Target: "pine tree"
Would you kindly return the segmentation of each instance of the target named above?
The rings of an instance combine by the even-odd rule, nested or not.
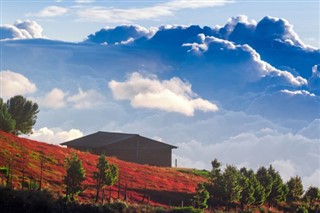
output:
[[[32,101],[26,100],[23,96],[19,95],[13,97],[8,100],[6,106],[10,115],[15,121],[15,127],[13,131],[14,134],[19,135],[24,134],[28,134],[32,133],[32,128],[36,122],[37,116],[37,114],[39,111],[37,103],[33,103]]]
[[[268,173],[272,178],[272,184],[271,191],[268,197],[267,196],[267,200],[271,205],[271,203],[276,204],[283,201],[286,201],[286,196],[288,192],[288,188],[287,185],[284,185],[283,181],[279,173],[270,165],[268,169]]]
[[[75,201],[75,195],[76,197],[79,193],[84,191],[85,189],[82,185],[82,183],[85,179],[85,171],[83,167],[82,162],[75,153],[72,153],[72,155],[70,158],[66,158],[65,161],[67,165],[66,173],[67,173],[65,177],[64,178],[64,183],[66,186],[66,200],[69,201]]]
[[[242,188],[240,184],[240,176],[239,172],[236,167],[229,165],[227,165],[221,178],[216,181],[219,185],[220,191],[221,189],[223,199],[227,202],[227,207],[236,202],[240,201],[241,196]]]
[[[264,188],[265,198],[267,199],[269,196],[271,192],[272,188],[272,177],[268,172],[268,171],[265,167],[261,167],[257,170],[256,175],[256,177],[257,179],[263,187]]]
[[[5,132],[12,133],[14,131],[16,124],[15,120],[13,119],[11,115],[8,111],[6,104],[4,104],[2,98],[0,98],[0,130],[4,131]]]
[[[245,206],[250,205],[255,202],[254,191],[255,193],[255,186],[254,188],[255,180],[254,182],[255,177],[254,172],[251,170],[248,171],[246,168],[244,168],[240,169],[240,171],[241,176],[240,179],[240,184],[243,190],[242,189],[240,201],[242,205],[242,209],[244,209]]]
[[[294,176],[296,177],[291,177],[289,181],[287,183],[289,191],[287,195],[287,200],[290,201],[298,201],[302,198],[303,192],[304,192],[301,178],[298,176]]]

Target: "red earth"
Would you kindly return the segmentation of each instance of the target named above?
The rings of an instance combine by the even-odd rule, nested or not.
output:
[[[66,173],[65,168],[65,158],[71,156],[72,151],[76,153],[82,161],[86,172],[86,179],[83,184],[87,187],[85,191],[79,195],[79,201],[85,203],[92,203],[95,195],[94,181],[92,177],[96,167],[98,156],[93,154],[59,146],[31,140],[6,133],[0,131],[0,166],[8,166],[10,160],[11,160],[13,180],[13,186],[17,189],[21,188],[21,181],[24,167],[26,180],[40,180],[40,158],[44,159],[42,188],[48,190],[56,197],[63,196],[65,187],[63,183],[63,179]],[[191,169],[171,168],[167,168],[136,164],[108,157],[108,162],[118,166],[119,170],[119,177],[118,181],[111,189],[112,199],[118,199],[122,200],[126,199],[128,203],[149,204],[155,206],[180,206],[182,202],[186,205],[190,204],[190,200],[194,193],[198,183],[208,181],[204,177],[194,174]],[[106,196],[110,194],[107,188]]]

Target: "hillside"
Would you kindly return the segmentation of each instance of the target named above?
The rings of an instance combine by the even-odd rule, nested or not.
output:
[[[75,152],[83,162],[83,165],[86,171],[86,180],[84,183],[87,187],[86,191],[79,196],[80,202],[89,203],[93,201],[95,192],[94,185],[94,181],[92,178],[98,156],[90,153],[86,153],[71,149],[18,137],[0,131],[0,166],[7,166],[11,160],[13,179],[13,184],[15,188],[20,188],[23,168],[25,168],[25,175],[27,182],[31,179],[40,180],[40,163],[42,158],[44,163],[43,178],[42,188],[47,190],[57,197],[64,195],[64,191],[63,178],[65,174],[64,159]],[[197,183],[207,181],[204,177],[194,174],[192,169],[163,168],[151,166],[135,164],[119,160],[115,158],[108,158],[109,162],[117,165],[119,169],[119,180],[112,189],[112,198],[115,199],[119,198],[124,199],[126,193],[127,202],[138,203],[149,203],[152,205],[166,206],[170,205],[177,206],[181,205],[182,200],[186,204],[190,203],[190,199],[195,190]]]

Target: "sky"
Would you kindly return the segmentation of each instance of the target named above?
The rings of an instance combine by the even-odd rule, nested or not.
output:
[[[1,11],[0,42],[1,46],[0,95],[5,100],[15,95],[20,94],[38,103],[41,109],[33,133],[29,138],[49,143],[57,144],[98,131],[135,133],[180,147],[173,151],[173,159],[178,159],[178,166],[210,170],[210,162],[216,158],[224,164],[249,167],[253,169],[272,164],[280,173],[285,181],[296,175],[300,175],[306,188],[311,185],[320,186],[320,80],[319,1],[251,1],[239,0],[175,1],[93,1],[89,0],[65,1],[1,1]]]

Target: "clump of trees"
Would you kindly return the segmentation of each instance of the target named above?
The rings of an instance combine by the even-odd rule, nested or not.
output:
[[[66,196],[65,198],[67,202],[72,202],[76,201],[76,198],[79,193],[83,192],[86,188],[83,184],[86,178],[86,172],[82,164],[82,162],[73,151],[71,157],[65,159],[66,165],[66,175],[64,178],[64,183],[66,187]],[[99,194],[102,189],[102,194],[101,201],[103,204],[104,198],[105,186],[109,186],[109,202],[111,197],[111,186],[113,186],[116,181],[118,177],[118,167],[113,164],[109,164],[107,160],[105,155],[102,155],[98,158],[98,162],[96,166],[96,170],[93,175],[93,177],[96,182],[96,193],[95,202],[99,201]]]
[[[286,202],[289,204],[295,204],[290,206],[291,211],[294,205],[296,207],[295,211],[300,207],[295,203],[303,203],[310,208],[315,208],[314,204],[320,201],[320,192],[318,187],[311,187],[304,193],[301,177],[298,176],[292,177],[285,183],[278,172],[271,165],[267,168],[262,166],[255,172],[251,169],[244,168],[238,169],[234,166],[230,165],[226,165],[225,169],[222,171],[221,166],[222,164],[216,159],[212,161],[212,169],[209,174],[210,174],[209,182],[204,184],[205,189],[198,185],[195,197],[204,202],[207,200],[205,199],[199,199],[200,196],[206,189],[210,195],[207,204],[214,208],[223,208],[228,211],[232,208],[236,208],[240,205],[241,209],[244,210],[248,209],[253,206],[259,207],[266,204],[270,207],[275,206],[279,206],[280,203]],[[196,207],[205,209],[206,205],[200,203]]]
[[[28,134],[32,133],[32,128],[35,124],[39,110],[38,104],[26,99],[22,95],[18,95],[11,98],[5,104],[2,98],[0,98],[0,130],[6,132],[16,134],[14,135]]]

